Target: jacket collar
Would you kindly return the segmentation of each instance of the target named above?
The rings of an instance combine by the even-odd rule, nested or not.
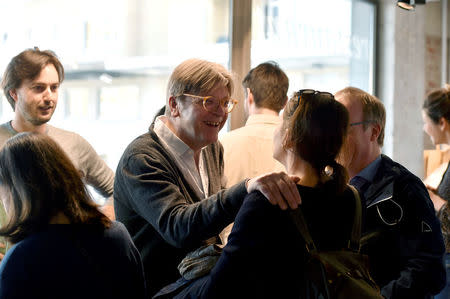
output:
[[[373,179],[373,183],[369,186],[364,194],[365,198],[370,200],[366,204],[368,208],[376,204],[387,200],[392,199],[394,191],[394,183],[395,179],[399,174],[398,167],[393,167],[395,163],[388,157],[382,154],[380,164],[376,173]]]

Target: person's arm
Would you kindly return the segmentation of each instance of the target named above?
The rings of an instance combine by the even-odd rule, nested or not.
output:
[[[283,172],[273,172],[258,176],[258,177],[251,179],[247,182],[247,187],[248,193],[256,190],[261,192],[268,200],[273,205],[278,205],[282,210],[286,210],[287,208],[296,209],[301,202],[301,199],[296,186],[296,182],[300,180],[300,178],[295,176],[290,176]]]
[[[91,145],[81,136],[77,135],[78,139],[78,144],[80,152],[80,162],[79,164],[83,171],[84,176],[84,180],[87,184],[91,186],[99,193],[106,198],[106,204],[112,202],[113,189],[114,185],[114,173],[108,166],[105,162],[97,153]]]
[[[4,237],[0,237],[0,262],[2,261],[6,252],[7,247],[6,245],[6,241]],[[0,226],[3,226],[7,220],[6,212],[2,203],[0,203]]]
[[[0,299],[30,298],[35,290],[30,282],[29,272],[25,264],[31,262],[23,256],[27,253],[22,250],[16,250],[16,252],[8,253],[0,264]],[[40,279],[35,277],[33,280]]]
[[[397,279],[391,281],[382,287],[382,295],[388,298],[424,298],[428,295],[437,293],[441,290],[445,283],[445,269],[443,263],[443,255],[445,250],[439,222],[435,215],[434,211],[425,186],[418,180],[408,183],[397,192],[399,203],[404,209],[404,216],[408,219],[407,223],[401,224],[398,244],[402,245],[400,258],[404,260],[404,266]]]
[[[447,204],[447,201],[440,197],[436,192],[436,190],[431,189],[427,187],[429,196],[433,203],[436,214],[437,213]]]
[[[123,254],[127,256],[129,260],[131,269],[131,273],[130,277],[126,277],[126,280],[122,282],[127,286],[123,286],[130,290],[127,298],[137,298],[135,299],[149,298],[146,288],[144,270],[141,257],[139,252],[132,240],[130,235],[126,228],[122,223],[118,222],[113,222],[113,228],[117,233],[120,237],[121,242],[124,242],[122,246]]]
[[[127,205],[139,215],[152,225],[166,242],[176,247],[183,247],[195,244],[219,233],[227,224],[231,223],[240,207],[244,198],[247,193],[244,181],[230,188],[222,190],[215,194],[203,200],[196,198],[191,198],[193,191],[189,195],[190,186],[181,179],[180,174],[168,161],[169,157],[162,155],[156,152],[151,154],[136,154],[129,157],[116,172],[116,186],[121,189],[119,197],[127,197]],[[115,194],[116,200],[121,201]]]

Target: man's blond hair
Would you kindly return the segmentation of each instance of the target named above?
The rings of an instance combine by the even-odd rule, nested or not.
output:
[[[168,100],[171,96],[176,97],[181,97],[184,93],[193,94],[201,94],[205,95],[218,85],[227,88],[230,96],[232,94],[234,87],[233,76],[227,69],[220,64],[199,59],[189,59],[183,62],[176,67],[170,76],[167,88],[167,100],[166,107],[168,107]],[[166,109],[166,115],[170,113],[170,109]]]
[[[345,97],[350,99],[359,101],[362,105],[363,113],[363,121],[367,122],[362,124],[365,131],[366,130],[370,122],[376,122],[380,127],[380,133],[378,137],[377,141],[380,147],[382,147],[384,142],[385,129],[386,115],[385,109],[383,103],[376,97],[358,88],[354,87],[346,87],[335,94],[336,97]]]

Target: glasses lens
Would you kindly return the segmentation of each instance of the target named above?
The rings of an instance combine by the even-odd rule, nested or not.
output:
[[[210,98],[206,98],[204,101],[204,106],[206,110],[212,112],[216,110],[217,110],[218,105],[218,101],[211,97]]]
[[[309,94],[315,94],[316,92],[315,90],[311,89],[303,89],[299,91],[299,96]]]
[[[220,105],[224,112],[229,113],[234,109],[236,103],[237,102],[232,99],[230,99],[218,100],[213,97],[207,97],[203,98],[203,103],[204,109],[208,111],[209,112],[216,112]]]
[[[334,98],[334,95],[332,93],[326,92],[319,92],[319,95],[331,98]]]
[[[227,113],[229,113],[234,109],[235,105],[236,104],[234,100],[231,99],[227,101],[226,109]]]

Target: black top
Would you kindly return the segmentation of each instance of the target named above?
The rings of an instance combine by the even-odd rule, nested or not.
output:
[[[447,166],[447,168],[439,185],[437,190],[437,194],[442,198],[449,202],[450,198],[450,175],[449,166]]]
[[[45,229],[28,237],[11,247],[0,265],[0,299],[29,298],[84,298],[88,299],[111,298],[146,298],[146,293],[142,263],[138,252],[124,226],[118,222],[114,222],[111,228],[103,231],[92,225],[74,225],[66,224],[50,225]]]
[[[302,290],[302,284],[305,280],[304,267],[306,260],[306,253],[304,241],[287,211],[283,211],[269,203],[261,193],[253,192],[247,196],[236,218],[228,243],[216,265],[209,275],[198,281],[179,295],[180,298],[299,298]],[[298,186],[302,201],[300,207],[304,214],[312,237],[318,249],[339,249],[347,246],[353,222],[355,205],[352,191],[348,189],[340,196],[333,195],[320,188],[313,188]]]

